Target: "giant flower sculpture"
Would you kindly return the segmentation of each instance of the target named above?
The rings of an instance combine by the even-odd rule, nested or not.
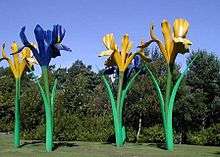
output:
[[[104,74],[102,77],[108,93],[109,98],[111,102],[112,112],[113,113],[114,125],[115,132],[116,144],[118,147],[123,146],[126,138],[125,128],[123,124],[123,111],[124,101],[126,97],[128,91],[135,79],[138,75],[140,72],[138,69],[135,73],[131,74],[133,70],[131,69],[137,69],[137,66],[139,65],[139,61],[138,56],[140,56],[145,59],[149,59],[144,55],[143,48],[142,50],[132,54],[131,52],[132,44],[127,34],[122,37],[121,51],[118,47],[115,41],[113,34],[108,34],[103,37],[103,42],[107,50],[104,51],[100,53],[99,57],[105,56],[109,57],[105,63],[107,69],[105,73],[109,74],[116,73],[118,82],[118,90],[116,100],[110,83],[109,83],[107,78],[106,78]],[[133,61],[134,59],[134,63],[132,63]]]
[[[57,80],[55,80],[54,85],[52,89],[52,91],[51,92],[49,88],[48,75],[48,67],[51,60],[51,59],[61,55],[59,50],[71,51],[69,48],[61,44],[62,41],[65,35],[65,30],[62,29],[61,25],[54,25],[52,31],[50,30],[45,31],[40,25],[37,25],[34,30],[35,37],[37,42],[38,49],[32,44],[27,40],[27,38],[25,34],[25,27],[22,28],[20,33],[20,37],[24,45],[24,47],[26,47],[30,48],[33,53],[34,56],[38,62],[41,67],[42,71],[42,75],[44,82],[44,87],[41,86],[39,82],[37,82],[43,98],[45,108],[46,120],[46,148],[47,152],[52,151],[53,145],[53,128],[54,122],[53,118],[54,110],[54,105],[56,89]]]
[[[21,54],[20,56],[18,53],[19,47],[16,42],[13,42],[11,46],[11,50],[13,55],[13,60],[8,57],[7,56],[5,50],[5,44],[3,44],[2,49],[2,56],[1,60],[5,60],[7,61],[12,72],[15,78],[16,83],[16,87],[15,106],[15,118],[14,137],[14,141],[15,147],[19,147],[20,145],[20,126],[21,122],[20,117],[20,87],[21,77],[23,73],[28,67],[32,67],[33,64],[36,63],[34,59],[32,58],[31,51],[29,48],[26,48],[22,49]]]
[[[189,48],[191,44],[192,44],[190,40],[186,38],[187,33],[189,28],[189,24],[187,20],[183,19],[176,19],[174,22],[173,27],[173,31],[168,21],[164,20],[161,25],[164,39],[164,43],[159,40],[155,34],[153,29],[152,25],[150,31],[151,40],[152,42],[156,42],[160,49],[164,57],[167,64],[167,72],[168,70],[167,79],[167,84],[166,89],[165,100],[164,102],[163,96],[158,83],[155,77],[149,68],[147,68],[152,80],[153,81],[157,91],[160,102],[161,113],[162,113],[164,132],[165,130],[166,145],[168,150],[172,151],[174,147],[173,140],[172,118],[172,114],[174,103],[175,98],[177,91],[182,79],[184,78],[189,67],[192,63],[193,61],[191,62],[180,76],[175,84],[174,85],[172,81],[173,71],[176,55],[177,57],[178,53],[185,54],[183,53],[189,52]],[[144,44],[142,44],[141,48],[142,48],[146,47],[148,43]]]

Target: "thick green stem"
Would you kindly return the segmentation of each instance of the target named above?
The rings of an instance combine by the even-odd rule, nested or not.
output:
[[[167,125],[165,129],[165,133],[166,143],[167,150],[172,151],[173,151],[174,147],[173,139],[173,135],[172,120],[172,114],[168,113],[167,120]]]
[[[124,143],[123,136],[124,131],[122,119],[122,111],[123,109],[122,104],[123,106],[122,102],[124,102],[120,99],[122,99],[123,83],[124,77],[124,72],[119,72],[119,82],[118,86],[117,101],[117,114],[118,126],[115,127],[117,127],[116,131],[117,129],[116,138],[116,144],[118,147],[123,146]]]
[[[44,89],[46,93],[48,101],[49,105],[50,103],[50,92],[49,88],[48,73],[48,67],[46,66],[42,66],[42,72],[44,83]]]
[[[165,106],[165,113],[164,117],[166,120],[165,124],[164,122],[163,122],[165,134],[166,142],[166,146],[169,151],[172,151],[174,146],[173,141],[173,137],[172,120],[172,111],[168,111],[172,108],[169,108],[170,97],[172,88],[172,66],[170,65],[168,65],[168,69],[167,84],[166,89]]]
[[[118,86],[117,101],[117,111],[119,111],[121,106],[120,107],[121,103],[121,99],[123,87],[124,73],[125,72],[119,72],[119,82]]]
[[[44,101],[46,116],[46,149],[48,152],[52,151],[53,145],[53,119],[51,107],[50,96],[49,84],[48,77],[48,68],[49,67],[45,66],[40,67],[42,68],[42,72],[44,83],[44,91],[45,89],[46,97],[47,101],[46,102]]]
[[[20,127],[21,123],[20,116],[20,78],[16,78],[16,90],[15,105],[15,120],[14,135],[14,144],[16,148],[17,146],[17,149],[20,145]]]
[[[171,91],[172,87],[172,70],[169,64],[168,66],[168,70],[167,81],[166,90],[165,105],[165,113],[168,113],[168,106],[170,98]]]
[[[119,126],[118,124],[118,120],[116,104],[112,90],[109,83],[108,82],[104,75],[102,77],[105,85],[106,87],[107,92],[109,97],[109,99],[111,102],[113,116],[114,122],[114,128],[115,132],[116,144],[117,146],[120,142],[119,129],[118,125]]]

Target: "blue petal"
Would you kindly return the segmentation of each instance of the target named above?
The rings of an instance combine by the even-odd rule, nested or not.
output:
[[[54,25],[53,27],[52,36],[52,43],[55,44],[57,40],[58,34],[58,25]]]
[[[66,32],[64,28],[62,32],[61,30],[60,37],[60,41],[62,41],[65,35],[65,31]]]
[[[59,50],[71,51],[69,52],[73,51],[68,47],[62,44],[55,44],[55,47]]]
[[[52,58],[56,58],[57,56],[61,56],[60,51],[61,50],[57,49],[53,44],[50,48],[49,46],[50,52],[50,57]]]
[[[39,24],[37,25],[36,26],[34,30],[35,37],[37,41],[40,55],[43,55],[41,54],[45,53],[45,49],[44,36],[44,31],[40,25]]]
[[[59,43],[61,43],[63,39],[65,34],[62,33],[62,26],[61,25],[57,25],[57,27],[58,33],[56,42]],[[59,39],[58,40],[58,38],[59,38]]]
[[[131,75],[135,68],[133,65],[130,65],[125,72],[125,78],[128,79]]]
[[[45,45],[46,42],[45,37],[45,32],[41,26],[39,25],[38,25],[36,26],[34,31],[36,40],[37,40],[39,52],[39,63],[42,67],[42,65],[48,66],[51,59],[50,53],[51,55],[50,45]]]
[[[18,50],[18,52],[23,51],[21,50],[25,47],[29,47],[31,50],[34,56],[39,63],[40,63],[39,56],[39,54],[36,48],[30,44],[28,40],[27,39],[26,35],[25,34],[25,27],[22,27],[20,34],[20,36],[21,40],[24,45],[23,47]]]
[[[140,56],[135,56],[134,61],[134,66],[135,68],[139,68],[140,64]]]
[[[20,37],[22,42],[25,46],[29,46],[30,45],[29,41],[28,41],[26,36],[25,33],[25,26],[23,27],[22,28],[20,32]]]
[[[45,40],[48,45],[50,45],[52,42],[52,31],[50,30],[48,30],[44,32]]]
[[[62,31],[62,29],[61,25],[57,25],[58,31],[58,35],[59,37]]]

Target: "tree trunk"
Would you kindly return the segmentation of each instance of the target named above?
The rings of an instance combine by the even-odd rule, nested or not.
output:
[[[142,114],[140,113],[139,121],[137,134],[136,137],[136,142],[138,143],[141,130],[142,122]]]

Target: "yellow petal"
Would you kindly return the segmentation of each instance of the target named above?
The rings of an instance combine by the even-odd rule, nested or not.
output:
[[[5,49],[4,51],[5,45],[4,43],[2,46],[2,57],[5,59],[9,59],[6,54]]]
[[[189,40],[185,38],[174,38],[174,42],[177,43],[181,43],[189,45],[189,46],[192,45],[192,42]]]
[[[123,69],[123,65],[125,64],[122,64],[121,56],[119,52],[117,51],[116,51],[112,54],[113,56],[113,58],[119,69],[119,70]]]
[[[192,46],[192,42],[190,40],[183,38],[174,38],[175,44],[175,49],[177,52],[178,53],[185,54],[183,53],[189,52],[189,48],[191,44]]]
[[[172,33],[170,25],[168,22],[169,21],[163,20],[162,24],[161,24],[163,36],[164,36],[165,47],[166,51],[167,61],[170,61],[170,58],[173,52],[173,46],[174,48]]]
[[[99,57],[108,56],[113,55],[111,54],[115,51],[111,50],[105,50],[107,51],[102,51],[99,55]]]
[[[158,39],[154,32],[154,27],[155,26],[151,25],[150,30],[150,35],[152,39],[152,40],[156,42],[160,49],[160,50],[165,58],[168,63],[169,61],[169,57],[166,51],[165,47],[162,42]],[[151,42],[150,40],[149,43],[147,43],[148,46]]]
[[[185,38],[189,28],[189,24],[187,20],[183,19],[179,18],[181,19],[175,19],[173,27],[174,33],[174,37],[177,37],[175,38],[180,37]]]
[[[2,47],[2,57],[7,60],[8,64],[9,64],[10,68],[13,73],[15,77],[16,78],[20,77],[19,76],[18,72],[11,60],[11,59],[8,58],[4,49],[4,44]]]
[[[37,60],[34,58],[26,58],[26,60],[28,63],[28,64],[32,66],[32,65],[37,64],[38,64]]]
[[[18,51],[18,44],[17,46],[16,42],[13,42],[11,46],[11,50],[13,55],[14,60],[14,64],[15,68],[19,71],[19,53],[17,53]]]
[[[22,58],[21,59],[27,58],[31,57],[31,50],[27,47],[26,47],[22,50],[21,55],[22,53]]]
[[[22,76],[24,70],[26,66],[26,62],[25,59],[21,61],[19,65],[19,76]]]
[[[129,65],[137,54],[135,53],[131,55],[127,58],[126,62],[123,67],[123,71],[125,71],[128,67]]]
[[[114,36],[112,32],[111,34],[108,34],[103,37],[103,42],[107,49],[116,50],[118,50],[118,48],[115,42]]]
[[[31,50],[28,48],[24,48],[21,53],[22,53],[21,63],[20,61],[19,66],[19,72],[20,76],[21,76],[25,69],[25,68],[29,67],[30,69],[34,64],[38,64],[35,58],[31,57],[32,53],[31,55]]]
[[[132,47],[132,43],[129,41],[129,37],[127,33],[126,35],[123,36],[122,41],[121,52],[121,56],[122,64],[125,64],[127,56],[128,56],[128,54],[130,51]]]

